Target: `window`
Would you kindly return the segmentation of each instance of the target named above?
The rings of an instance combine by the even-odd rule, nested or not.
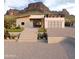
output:
[[[24,25],[24,22],[21,22],[21,25]]]

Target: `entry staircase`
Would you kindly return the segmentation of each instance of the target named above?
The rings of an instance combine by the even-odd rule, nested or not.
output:
[[[37,40],[37,28],[25,28],[23,32],[22,32],[18,41],[29,42],[36,42]]]

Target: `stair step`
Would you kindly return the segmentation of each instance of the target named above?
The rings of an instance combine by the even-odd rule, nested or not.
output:
[[[24,30],[21,34],[19,40],[19,41],[28,42],[33,42],[37,41],[37,29],[31,28],[28,28],[24,29]]]
[[[37,42],[37,40],[19,40],[19,42]]]

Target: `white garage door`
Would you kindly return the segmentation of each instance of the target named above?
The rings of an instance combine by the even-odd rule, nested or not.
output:
[[[54,19],[52,18],[53,19],[47,18],[45,20],[45,28],[63,28],[64,26],[64,22],[62,20],[58,19]]]

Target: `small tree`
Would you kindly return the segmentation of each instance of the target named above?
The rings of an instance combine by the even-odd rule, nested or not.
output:
[[[73,25],[75,22],[75,16],[71,15],[70,16],[66,16],[65,18],[66,20],[65,21],[65,25],[68,26],[73,26]]]
[[[13,24],[15,27],[16,23],[15,25],[16,21],[16,17],[14,16],[10,16],[6,15],[5,17],[4,15],[4,26],[5,28],[10,29]]]

